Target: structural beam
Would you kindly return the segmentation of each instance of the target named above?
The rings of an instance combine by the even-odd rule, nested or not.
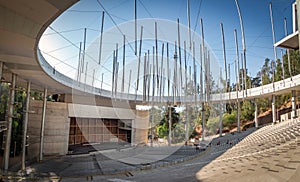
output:
[[[11,141],[12,125],[13,117],[14,101],[15,95],[16,77],[17,77],[16,74],[12,73],[12,81],[10,89],[10,97],[9,101],[8,116],[6,136],[5,150],[4,153],[4,170],[7,171],[9,166],[9,161],[10,147]]]
[[[43,105],[42,112],[42,119],[41,123],[40,136],[40,144],[39,159],[41,162],[43,159],[43,150],[44,140],[44,136],[45,120],[46,109],[47,99],[47,88],[45,88],[44,91]]]

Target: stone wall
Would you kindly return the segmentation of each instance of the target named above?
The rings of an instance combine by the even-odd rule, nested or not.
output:
[[[46,111],[45,123],[44,142],[44,146],[43,155],[64,155],[67,153],[68,149],[69,130],[70,120],[68,116],[68,108],[66,103],[52,102],[47,102]],[[39,154],[40,144],[40,133],[42,117],[42,111],[43,101],[39,101],[31,100],[30,103],[30,110],[28,126],[28,137],[29,135],[28,141],[29,145],[28,150],[28,158],[30,159],[34,158],[38,158]]]

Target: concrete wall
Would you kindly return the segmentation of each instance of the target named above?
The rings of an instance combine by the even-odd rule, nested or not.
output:
[[[45,125],[44,142],[44,148],[43,155],[62,155],[66,154],[68,150],[69,128],[70,124],[70,120],[68,116],[68,108],[66,103],[52,102],[47,102],[46,111]],[[40,142],[40,134],[42,115],[42,109],[43,101],[39,101],[31,100],[30,103],[30,109],[31,113],[29,114],[28,133],[29,138],[28,141],[29,145],[28,150],[28,157],[31,159],[39,156]]]
[[[148,138],[149,120],[149,111],[137,110],[136,111],[136,117],[134,121],[133,119],[132,128],[132,144],[138,144],[147,143]]]

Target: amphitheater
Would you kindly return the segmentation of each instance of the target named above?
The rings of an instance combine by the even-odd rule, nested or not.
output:
[[[158,57],[153,48],[153,69],[151,74],[151,66],[147,66],[146,61],[150,62],[149,53],[142,58],[140,53],[139,62],[144,59],[144,76],[140,78],[139,71],[135,70],[136,62],[127,65],[131,70],[126,72],[123,65],[123,79],[114,76],[122,73],[117,62],[119,46],[113,51],[113,62],[106,63],[114,68],[109,73],[111,84],[109,88],[102,88],[103,74],[101,82],[93,77],[87,80],[87,69],[95,74],[94,65],[78,61],[82,68],[86,67],[86,72],[81,72],[78,65],[77,81],[58,71],[46,59],[38,45],[43,33],[57,17],[78,1],[74,0],[59,1],[43,0],[32,0],[27,3],[14,0],[0,2],[0,18],[0,79],[10,86],[10,100],[8,107],[7,121],[1,121],[1,138],[6,139],[0,144],[4,151],[3,166],[0,177],[8,181],[21,180],[60,181],[82,181],[82,178],[111,181],[153,181],[159,178],[163,181],[297,181],[300,177],[299,171],[300,157],[299,143],[300,129],[300,110],[297,106],[300,84],[300,75],[257,87],[222,93],[203,93],[202,82],[208,87],[205,78],[197,83],[196,72],[200,72],[201,77],[209,77],[211,67],[206,65],[205,71],[199,71],[203,61],[213,62],[215,58],[204,45],[204,37],[199,44],[203,54],[197,53],[200,63],[187,65],[193,67],[194,77],[185,69],[185,85],[187,80],[194,81],[194,87],[201,86],[201,92],[189,96],[183,95],[177,73],[177,42],[170,44],[175,47],[174,56],[174,75],[166,78],[171,81],[173,92],[169,95],[170,86],[166,87],[163,77],[165,64],[161,63],[161,68],[154,72],[154,56]],[[151,114],[149,110],[137,109],[137,106],[164,105],[168,108],[172,106],[194,104],[204,107],[204,103],[222,105],[227,102],[240,102],[244,100],[254,100],[258,98],[272,98],[272,118],[269,125],[259,125],[257,118],[257,106],[255,110],[255,127],[240,132],[238,117],[238,131],[211,137],[205,136],[203,131],[200,146],[175,145],[171,146],[148,143],[148,136]],[[13,117],[14,97],[17,86],[25,88],[28,94],[31,90],[43,92],[43,100],[33,100],[27,94],[22,147],[22,161],[13,161],[21,159],[11,157],[11,135]],[[298,0],[292,5],[293,21],[293,33],[274,44],[274,46],[295,50],[299,49],[299,33],[296,24],[300,25],[300,19],[295,7],[300,4]],[[290,92],[292,96],[291,112],[276,116],[275,97]],[[131,71],[138,71],[136,88],[131,87]],[[51,102],[46,100],[49,95],[58,97]],[[155,85],[155,75],[160,80],[160,86]],[[124,80],[130,83],[124,87]],[[153,95],[148,93],[153,89]],[[163,21],[166,25],[171,22]],[[222,114],[221,108],[218,114]]]

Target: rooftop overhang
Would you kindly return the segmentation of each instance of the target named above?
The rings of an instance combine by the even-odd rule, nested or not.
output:
[[[275,47],[279,47],[288,49],[292,49],[294,50],[299,49],[299,38],[298,40],[299,31],[297,31],[287,36],[276,43],[274,45]]]

